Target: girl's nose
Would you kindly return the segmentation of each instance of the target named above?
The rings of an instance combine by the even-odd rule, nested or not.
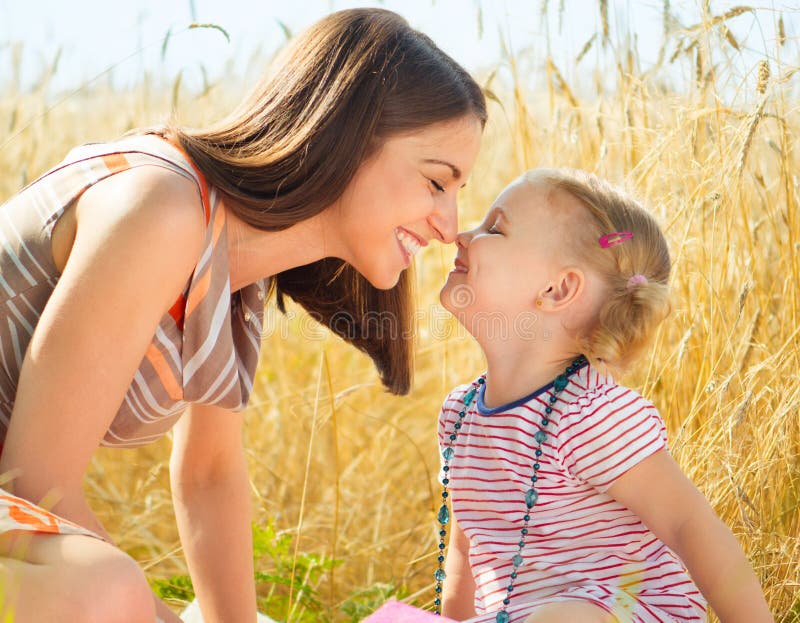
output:
[[[468,245],[471,238],[471,232],[467,231],[457,233],[455,240],[457,247],[462,248],[466,248]]]

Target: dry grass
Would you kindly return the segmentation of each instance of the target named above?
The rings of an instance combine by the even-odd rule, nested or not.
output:
[[[800,237],[798,182],[800,123],[796,81],[792,67],[772,60],[772,71],[751,95],[730,90],[726,59],[737,52],[726,26],[746,10],[714,16],[709,7],[703,24],[678,31],[664,20],[669,42],[662,55],[664,65],[644,73],[626,47],[614,50],[617,88],[582,94],[549,58],[529,59],[548,80],[549,100],[530,90],[519,77],[521,58],[506,58],[512,82],[491,87],[503,105],[493,102],[482,154],[461,201],[462,227],[476,222],[499,189],[526,168],[543,164],[582,167],[627,186],[653,208],[663,224],[673,251],[675,312],[661,329],[650,357],[623,382],[639,389],[659,406],[669,429],[673,454],[737,536],[760,576],[770,607],[780,621],[800,621]],[[422,605],[430,604],[436,542],[435,418],[446,391],[482,370],[481,353],[437,307],[437,292],[451,266],[453,250],[434,246],[421,252],[418,268],[420,327],[414,392],[406,399],[384,394],[367,360],[319,330],[311,337],[302,316],[284,320],[270,307],[273,329],[265,338],[256,394],[247,415],[246,438],[258,521],[273,518],[278,529],[292,534],[301,552],[317,552],[343,561],[319,583],[319,597],[333,619],[341,602],[360,589],[391,582]],[[0,198],[57,161],[74,143],[108,138],[163,117],[176,90],[147,83],[132,92],[115,92],[101,85],[80,92],[47,113],[41,92],[2,95],[0,108]],[[169,499],[167,471],[168,439],[135,452],[100,451],[87,481],[87,493],[111,533],[157,577],[185,572]],[[191,123],[202,123],[228,107],[219,88],[180,108]],[[778,46],[784,59],[798,50],[780,15]],[[672,88],[664,75],[682,64],[689,78]],[[603,30],[596,39],[608,39],[608,5],[601,1]],[[578,75],[592,76],[583,59]]]

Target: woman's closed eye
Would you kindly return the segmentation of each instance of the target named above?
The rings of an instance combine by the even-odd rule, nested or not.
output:
[[[433,187],[439,192],[445,192],[445,190],[443,186],[434,180],[429,178],[429,180]]]

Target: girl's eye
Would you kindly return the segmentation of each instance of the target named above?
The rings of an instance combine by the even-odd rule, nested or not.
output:
[[[430,180],[429,180],[434,187],[438,192],[445,192],[445,191],[444,187],[431,178]]]
[[[496,225],[492,225],[487,229],[487,233],[492,234],[500,234],[500,232],[496,227]]]

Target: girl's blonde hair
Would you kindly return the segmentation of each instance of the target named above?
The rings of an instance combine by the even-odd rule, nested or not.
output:
[[[580,331],[578,338],[585,357],[617,370],[624,370],[646,349],[659,325],[670,312],[668,280],[671,266],[669,251],[664,235],[653,216],[628,194],[591,174],[584,171],[560,168],[534,170],[528,176],[531,182],[543,183],[553,191],[568,193],[585,207],[585,220],[573,227],[574,237],[568,253],[599,276],[605,284],[605,298],[594,321]],[[629,232],[633,236],[610,246],[602,246],[601,237],[618,232]],[[646,283],[640,278],[630,279],[639,275],[646,277]]]

